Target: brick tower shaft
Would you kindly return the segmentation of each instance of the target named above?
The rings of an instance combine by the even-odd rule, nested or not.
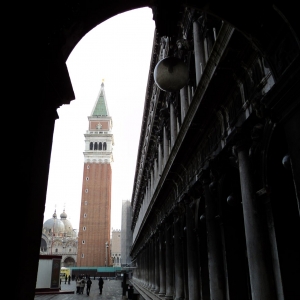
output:
[[[112,126],[112,120],[109,114],[104,89],[104,83],[102,83],[100,91],[91,114],[88,118],[89,122],[89,128],[84,136],[85,138],[84,164],[81,203],[80,219],[78,239],[77,267],[100,267],[109,265],[111,216],[111,189],[112,173],[111,164],[113,160],[112,151],[112,146],[114,145],[113,136],[111,132]]]

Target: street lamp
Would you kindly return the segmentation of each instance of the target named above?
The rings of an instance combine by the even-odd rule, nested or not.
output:
[[[108,246],[108,242],[105,243],[106,247],[106,251],[105,262],[105,268],[107,265],[107,256]]]

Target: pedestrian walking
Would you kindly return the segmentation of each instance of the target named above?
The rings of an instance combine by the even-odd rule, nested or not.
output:
[[[98,285],[99,287],[100,294],[102,294],[102,291],[104,282],[102,278],[103,277],[99,277]]]
[[[87,287],[86,292],[87,290],[87,294],[89,297],[90,290],[92,283],[91,279],[90,278],[89,276],[86,282]]]
[[[70,286],[71,277],[69,274],[68,279],[68,283]]]
[[[67,274],[65,274],[65,285],[67,281]]]
[[[83,294],[84,292],[85,285],[85,281],[83,277],[80,282],[80,293],[78,294]]]
[[[76,294],[79,294],[80,292],[80,282],[81,280],[79,276],[76,278]]]

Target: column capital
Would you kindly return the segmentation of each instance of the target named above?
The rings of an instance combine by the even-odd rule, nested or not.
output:
[[[236,141],[234,146],[233,147],[233,152],[237,154],[239,152],[245,150],[249,150],[251,145],[251,142],[250,138],[242,138]]]
[[[210,169],[208,168],[204,169],[202,169],[199,175],[200,175],[202,185],[203,184],[205,184],[211,182],[210,173]]]
[[[173,222],[176,223],[181,217],[185,212],[185,205],[181,202],[180,202],[176,204],[173,210]]]
[[[187,207],[191,208],[195,207],[196,203],[196,200],[198,200],[189,193],[184,193],[183,197],[182,198],[182,202],[184,203],[185,207]]]
[[[182,202],[186,205],[188,205],[195,200],[194,199],[189,193],[184,193],[181,197],[180,202]]]
[[[166,105],[165,107],[161,108],[159,112],[160,116],[161,119],[165,119],[169,118],[169,109]]]

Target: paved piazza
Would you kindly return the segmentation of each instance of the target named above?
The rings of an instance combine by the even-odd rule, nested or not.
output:
[[[36,295],[34,299],[37,300],[67,300],[76,299],[76,300],[80,299],[99,300],[122,300],[122,289],[121,285],[122,281],[120,280],[104,280],[102,295],[99,294],[98,280],[92,280],[92,285],[89,297],[86,293],[86,288],[85,286],[84,294],[80,295],[76,295],[76,285],[75,281],[71,281],[70,285],[66,284],[62,281],[61,288],[62,291],[70,291],[68,290],[74,291],[74,294],[64,294],[56,295],[58,294],[46,295]]]

